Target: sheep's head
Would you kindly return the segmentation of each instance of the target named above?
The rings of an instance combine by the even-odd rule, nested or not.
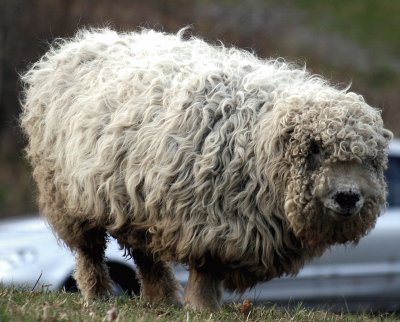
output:
[[[334,100],[329,97],[296,104],[296,108],[292,108],[280,124],[285,128],[286,142],[284,148],[284,161],[290,169],[285,188],[284,212],[291,228],[296,236],[306,245],[311,246],[331,245],[336,243],[357,242],[373,227],[386,202],[386,187],[384,176],[387,160],[386,150],[392,134],[384,128],[379,112],[366,104],[359,96],[349,93],[340,95]]]

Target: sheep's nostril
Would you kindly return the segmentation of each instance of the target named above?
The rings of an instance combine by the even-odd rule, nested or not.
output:
[[[333,198],[336,203],[344,210],[350,210],[356,207],[357,203],[360,199],[360,195],[358,193],[350,192],[339,192],[335,194]]]

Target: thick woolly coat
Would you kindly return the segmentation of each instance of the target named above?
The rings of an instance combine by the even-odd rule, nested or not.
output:
[[[372,228],[385,202],[385,187],[383,172],[386,162],[385,150],[391,135],[383,126],[380,112],[366,104],[361,96],[332,86],[322,79],[281,60],[263,60],[246,51],[210,45],[197,38],[183,39],[183,34],[173,35],[144,30],[140,32],[120,34],[107,30],[80,31],[74,39],[57,41],[49,52],[22,77],[25,87],[22,100],[23,109],[21,124],[29,140],[27,152],[32,164],[40,195],[40,208],[59,237],[73,248],[74,238],[90,227],[103,227],[127,249],[143,249],[161,259],[197,266],[219,267],[227,287],[241,290],[257,282],[285,274],[295,274],[306,260],[318,255],[334,243],[356,242]],[[314,178],[323,174],[324,166],[311,173],[307,165],[311,146],[315,141],[324,149],[326,163],[350,160],[370,163],[378,175],[377,189],[381,194],[366,207],[363,214],[343,223],[320,215],[312,194]]]

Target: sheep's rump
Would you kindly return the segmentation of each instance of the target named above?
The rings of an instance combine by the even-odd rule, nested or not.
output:
[[[285,272],[294,273],[312,253],[298,251],[302,247],[288,227],[283,208],[284,186],[287,174],[278,169],[268,177],[265,165],[276,164],[282,156],[273,152],[282,146],[271,139],[280,135],[281,116],[287,113],[281,103],[301,95],[306,100],[313,100],[322,89],[331,94],[344,93],[330,88],[321,79],[310,76],[305,70],[293,68],[283,61],[260,60],[250,53],[221,46],[211,46],[196,38],[183,40],[181,35],[168,35],[151,31],[121,34],[109,30],[80,32],[73,40],[59,42],[23,76],[25,87],[21,123],[29,139],[27,151],[33,165],[35,179],[38,183],[41,209],[62,240],[74,239],[72,232],[78,234],[83,222],[94,227],[104,227],[127,247],[144,248],[163,259],[200,265],[210,257],[245,275],[249,272],[256,273],[258,279],[267,279]],[[313,255],[321,253],[322,249],[314,248]]]

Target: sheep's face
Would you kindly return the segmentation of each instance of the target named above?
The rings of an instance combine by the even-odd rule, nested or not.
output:
[[[384,179],[384,171],[387,162],[386,149],[392,134],[384,129],[379,113],[361,101],[355,102],[351,101],[339,106],[328,105],[319,109],[311,104],[309,109],[304,108],[300,114],[293,113],[290,122],[290,136],[285,147],[285,159],[290,168],[285,193],[284,209],[290,225],[296,235],[308,246],[329,245],[337,243],[356,242],[372,228],[385,205],[386,195],[386,185]]]
[[[361,213],[365,203],[371,200],[375,201],[384,200],[382,195],[383,191],[378,175],[374,169],[366,164],[360,163],[353,161],[347,162],[337,162],[332,164],[326,165],[323,172],[315,178],[313,185],[312,194],[316,201],[320,206],[324,213],[338,220],[346,220]]]

